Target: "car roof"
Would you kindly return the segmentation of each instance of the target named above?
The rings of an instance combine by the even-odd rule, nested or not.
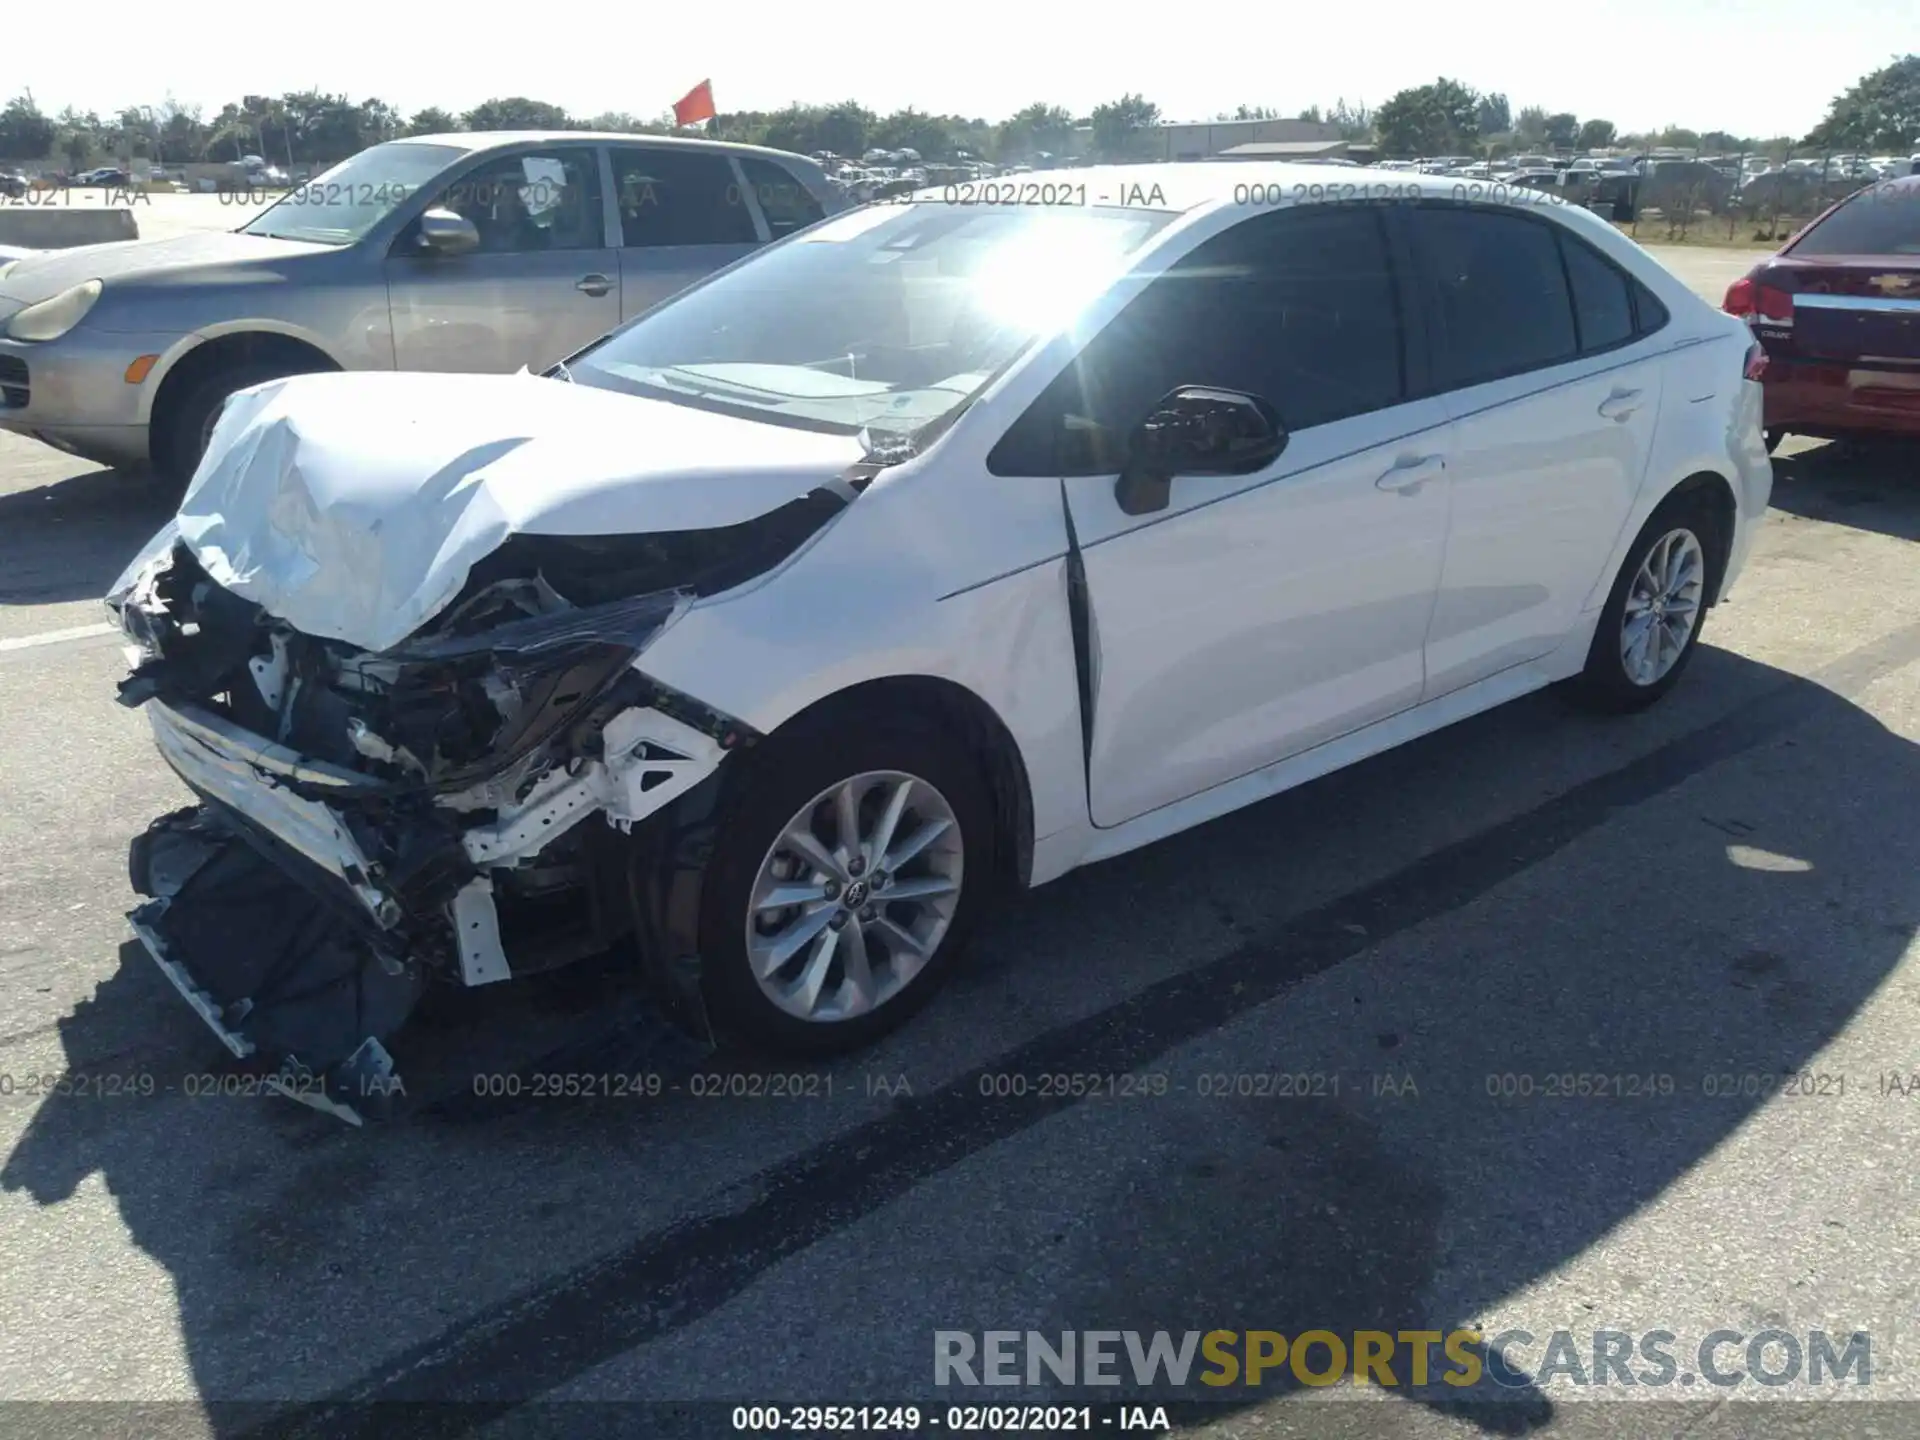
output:
[[[798,160],[813,168],[818,163],[803,155],[766,147],[719,140],[638,133],[567,130],[529,130],[517,131],[447,132],[429,135],[410,136],[387,143],[434,145],[459,148],[472,152],[534,144],[569,142],[620,143],[656,147],[758,155],[790,161]]]
[[[1080,203],[1081,186],[1088,206],[1109,205],[1183,213],[1221,202],[1246,201],[1249,190],[1258,187],[1258,204],[1271,207],[1297,199],[1313,202],[1342,199],[1400,199],[1415,194],[1440,199],[1457,199],[1461,181],[1453,176],[1404,171],[1374,171],[1289,162],[1239,161],[1201,161],[1101,166],[1033,172],[1013,187],[990,179],[957,188],[977,194],[979,203],[994,204],[994,186],[1016,189],[1011,198],[1003,197],[999,203],[1019,203],[1023,191],[1038,187],[1033,204],[1048,204],[1045,187],[1066,188],[1072,203]],[[1464,198],[1499,201],[1498,182],[1475,182],[1484,193],[1471,193]],[[951,187],[934,186],[914,192],[914,199],[940,200]]]

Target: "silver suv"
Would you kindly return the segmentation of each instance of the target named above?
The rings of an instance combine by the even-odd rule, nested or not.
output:
[[[0,265],[0,425],[108,465],[151,463],[165,476],[182,480],[194,470],[221,405],[235,390],[298,372],[383,369],[489,372],[544,368],[708,274],[847,205],[814,162],[794,154],[720,142],[573,132],[448,134],[372,146],[295,190],[241,229],[50,252]]]

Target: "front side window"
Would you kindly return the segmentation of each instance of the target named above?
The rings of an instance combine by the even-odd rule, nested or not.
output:
[[[966,207],[929,202],[875,205],[847,212],[761,252],[649,313],[567,363],[576,381],[799,428],[854,434],[863,429],[909,439],[956,415],[1038,337],[1053,334],[1113,281],[1129,254],[1173,217],[1166,212],[1116,208]]]
[[[1400,301],[1381,212],[1371,207],[1315,206],[1247,220],[1194,248],[1104,327],[1007,433],[988,464],[998,474],[1102,474],[1118,472],[1129,434],[1162,397],[1182,386],[1209,386],[1253,394],[1273,404],[1287,429],[1297,431],[1385,408],[1407,398]]]
[[[1441,337],[1438,371],[1441,389],[1462,387],[1574,359],[1579,349],[1572,300],[1551,224],[1518,214],[1432,204],[1410,209],[1417,241],[1425,255]]]
[[[518,154],[487,162],[460,177],[430,203],[429,208],[449,209],[473,222],[480,235],[480,253],[517,253],[605,248],[604,215],[601,202],[597,154],[592,148],[574,147],[549,151]]]
[[[249,235],[343,245],[357,241],[416,192],[468,153],[455,147],[395,141],[366,149],[295,188],[243,229]]]
[[[613,151],[615,189],[625,248],[755,243],[759,236],[725,153],[661,148],[619,147]]]

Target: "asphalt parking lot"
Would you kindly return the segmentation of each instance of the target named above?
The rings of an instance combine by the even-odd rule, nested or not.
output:
[[[482,1100],[456,1082],[386,1127],[357,1131],[282,1100],[196,1093],[222,1052],[127,935],[126,841],[185,797],[112,689],[124,666],[96,598],[171,507],[157,486],[0,435],[0,1354],[0,1398],[155,1403],[155,1409],[0,1407],[0,1428],[222,1435],[284,1420],[326,1435],[374,1433],[362,1401],[474,1401],[411,1416],[448,1432],[727,1434],[730,1412],[696,1402],[889,1404],[1107,1400],[1111,1394],[935,1388],[936,1330],[1529,1331],[1511,1385],[1316,1388],[1281,1372],[1174,1417],[1208,1436],[1821,1436],[1919,1434],[1920,840],[1920,466],[1911,454],[1795,442],[1776,463],[1775,507],[1748,571],[1679,690],[1646,716],[1599,721],[1543,694],[1020,899],[984,930],[957,982],[908,1030],[776,1097],[686,1081],[654,1098]],[[648,1063],[625,979],[613,964],[485,996],[428,1024],[420,1041],[452,1076],[641,1071]],[[1565,1329],[1589,1359],[1594,1331],[1673,1332],[1684,1373],[1711,1331],[1869,1334],[1871,1384],[1582,1386],[1543,1363],[1545,1337]],[[1747,256],[1671,250],[1661,256],[1715,300]],[[688,1403],[675,1411],[558,1406],[637,1399]],[[339,1410],[278,1416],[285,1401],[345,1402]]]

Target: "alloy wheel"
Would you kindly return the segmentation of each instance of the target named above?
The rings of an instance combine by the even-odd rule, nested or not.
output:
[[[1674,668],[1694,634],[1704,594],[1706,567],[1703,545],[1690,529],[1675,528],[1654,541],[1629,588],[1622,615],[1621,659],[1628,680],[1641,687],[1655,685]]]
[[[861,773],[821,792],[788,821],[763,858],[749,893],[746,935],[748,960],[761,991],[785,1013],[810,1022],[842,1022],[876,1010],[898,996],[934,955],[953,920],[961,895],[965,851],[954,809],[938,789],[918,777],[893,770]]]

